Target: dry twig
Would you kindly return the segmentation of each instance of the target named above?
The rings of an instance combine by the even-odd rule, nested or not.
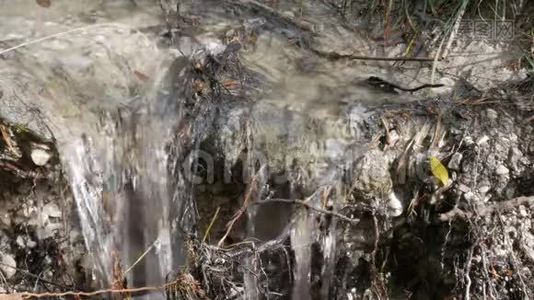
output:
[[[267,165],[263,165],[255,175],[252,179],[249,187],[245,195],[242,207],[235,213],[232,219],[228,222],[227,226],[227,230],[223,237],[221,238],[217,244],[218,247],[221,247],[237,221],[243,214],[247,209],[250,204],[252,195],[255,192],[257,188],[258,177],[263,171],[266,166]]]
[[[128,269],[124,271],[123,275],[127,274],[127,273],[135,267],[150,251],[159,241],[160,240],[156,239],[139,257]]]
[[[358,60],[383,61],[404,61],[427,62],[431,62],[435,60],[435,58],[425,57],[387,57],[371,56],[348,54],[342,54],[335,52],[329,52],[311,48],[309,49],[318,56],[326,58],[330,60],[339,60],[343,59]]]
[[[333,216],[350,223],[357,223],[361,220],[357,219],[354,219],[338,213],[332,211],[319,208],[315,207],[311,205],[305,201],[301,200],[283,199],[279,199],[275,198],[273,199],[269,199],[258,202],[258,204],[262,204],[272,202],[284,203],[301,205],[308,209],[313,210],[320,213]]]
[[[58,292],[32,293],[26,292],[23,293],[9,294],[13,299],[23,299],[67,297],[71,295],[74,299],[78,299],[82,297],[89,297],[107,295],[105,294],[114,295],[129,295],[134,294],[138,295],[145,294],[149,294],[153,292],[160,292],[164,293],[167,291],[174,291],[183,292],[189,295],[195,295],[199,299],[205,299],[205,292],[200,288],[200,284],[188,273],[182,273],[177,279],[172,282],[158,286],[150,286],[135,288],[113,289],[105,289],[89,292],[74,292],[76,291]]]

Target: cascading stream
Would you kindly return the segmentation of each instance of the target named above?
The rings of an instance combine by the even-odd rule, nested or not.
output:
[[[11,99],[11,103],[21,102],[21,106],[34,107],[39,112],[56,142],[61,159],[73,191],[85,243],[94,263],[96,284],[108,288],[113,278],[113,263],[119,259],[125,271],[149,248],[148,254],[127,274],[129,282],[143,284],[161,284],[182,260],[180,238],[176,237],[176,221],[184,199],[190,200],[179,172],[170,172],[168,147],[172,143],[174,149],[180,149],[182,141],[175,139],[175,129],[182,117],[183,93],[173,85],[189,61],[183,58],[175,60],[175,55],[164,49],[158,49],[155,42],[138,32],[130,32],[127,26],[108,24],[75,31],[28,45],[10,53],[10,59],[1,61],[2,73],[0,84],[4,99]],[[16,108],[4,107],[4,113],[17,113]],[[35,130],[38,119],[27,123],[30,129]],[[185,155],[181,149],[177,155]]]

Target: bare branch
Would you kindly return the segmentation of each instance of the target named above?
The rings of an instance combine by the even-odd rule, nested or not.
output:
[[[256,204],[262,204],[272,202],[295,204],[300,205],[317,212],[333,216],[345,221],[352,223],[357,223],[361,220],[357,219],[351,218],[341,214],[331,211],[315,207],[306,202],[302,200],[281,199],[275,198],[273,199],[267,199],[259,202]]]

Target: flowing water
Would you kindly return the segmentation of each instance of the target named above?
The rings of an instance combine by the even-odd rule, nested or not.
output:
[[[241,104],[220,107],[218,139],[226,157],[234,161],[244,148],[267,152],[271,169],[280,169],[295,161],[317,172],[306,183],[310,188],[334,185],[340,180],[336,168],[347,162],[345,150],[357,134],[358,122],[366,112],[361,103],[393,102],[404,101],[406,96],[381,93],[359,84],[369,75],[388,74],[385,65],[380,63],[329,61],[295,45],[307,38],[284,18],[274,17],[252,1],[228,1],[229,5],[214,5],[209,1],[182,2],[181,13],[201,18],[200,25],[187,34],[174,36],[177,44],[170,47],[162,46],[160,35],[165,29],[165,16],[175,5],[162,6],[146,1],[55,1],[47,9],[31,1],[21,2],[0,13],[0,26],[2,41],[0,68],[0,84],[4,95],[2,100],[15,104],[2,106],[0,113],[46,136],[53,133],[74,194],[85,242],[95,265],[95,278],[103,286],[109,285],[114,264],[119,258],[126,270],[147,250],[146,255],[127,275],[132,286],[161,283],[184,262],[181,231],[193,225],[196,215],[189,205],[193,199],[188,181],[177,165],[206,138],[212,125],[215,104],[208,105],[191,121],[191,138],[176,138],[177,128],[191,111],[182,101],[185,96],[178,83],[192,56],[201,53],[220,53],[226,49],[222,37],[236,27],[254,36],[254,43],[242,50],[241,63],[261,83],[254,87],[259,91]],[[337,21],[335,13],[327,6],[311,1],[305,7],[305,13],[289,5],[280,7],[281,15],[298,19],[314,28],[314,42],[321,50],[376,54],[370,40]],[[334,265],[335,239],[331,236],[317,238],[313,215],[303,214],[298,216],[289,235],[295,254],[293,298],[307,299],[311,277],[311,243],[318,242],[324,250],[327,263],[323,271],[325,278],[331,275]],[[244,279],[248,298],[255,299],[258,288],[253,275]],[[20,113],[26,106],[40,110],[43,120]],[[252,270],[257,270],[257,261],[250,257],[245,263]],[[310,204],[321,205],[320,195],[313,195]],[[255,236],[254,226],[249,224],[248,235]],[[255,219],[255,210],[250,208],[248,218]],[[323,294],[329,293],[327,282],[323,287]],[[261,175],[261,186],[269,179]],[[247,125],[240,124],[246,117]]]
[[[49,27],[66,25],[42,20],[47,25],[40,33],[38,28],[31,40],[44,39],[4,53],[6,59],[2,63],[2,87],[4,98],[14,103],[7,114],[22,124],[18,106],[34,107],[42,114],[44,121],[57,141],[58,149],[75,197],[86,247],[93,256],[95,267],[95,279],[102,287],[110,284],[113,263],[119,259],[128,268],[147,249],[152,249],[130,275],[134,284],[160,284],[173,267],[180,264],[181,248],[172,230],[181,201],[174,187],[180,184],[181,178],[168,171],[170,161],[166,150],[174,137],[173,128],[181,118],[180,97],[168,82],[170,66],[174,58],[168,51],[159,49],[154,40],[125,23],[76,24],[67,26],[68,30],[55,36],[46,34]],[[51,11],[37,7],[35,11],[44,16]],[[53,3],[59,6],[68,6],[67,3]],[[33,122],[26,125],[33,129]],[[37,119],[35,128],[40,129]]]

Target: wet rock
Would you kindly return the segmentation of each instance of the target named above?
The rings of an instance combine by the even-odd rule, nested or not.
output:
[[[353,189],[357,194],[365,199],[370,199],[375,197],[378,195],[390,195],[392,188],[392,181],[389,169],[390,165],[386,156],[382,151],[374,149],[368,152],[363,157],[356,165],[354,171],[357,174],[353,180]]]
[[[43,139],[48,141],[52,140],[52,136],[50,132],[47,128],[47,124],[43,120],[43,118],[36,117],[36,115],[30,111],[30,108],[10,92],[5,92],[4,97],[0,97],[0,117],[9,123],[16,124],[25,124],[24,130],[30,131]],[[0,83],[0,90],[2,87]]]
[[[9,279],[15,275],[16,271],[17,264],[13,256],[9,254],[6,254],[2,253],[1,258],[2,265],[1,263],[0,268],[0,269],[5,277],[7,278],[5,279]]]

